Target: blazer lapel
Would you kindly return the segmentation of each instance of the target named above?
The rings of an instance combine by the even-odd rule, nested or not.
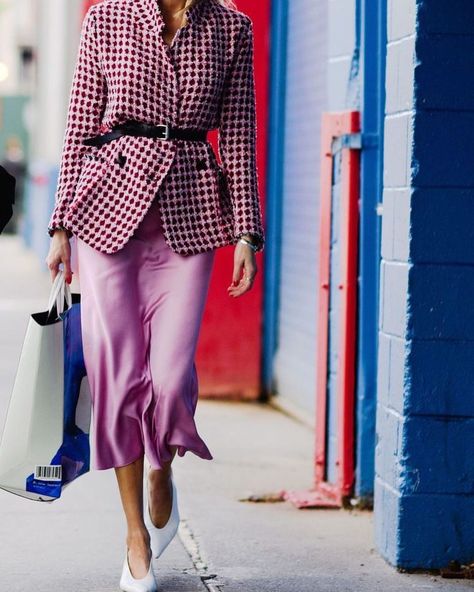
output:
[[[157,0],[134,0],[132,6],[136,19],[147,28],[161,31],[165,26],[165,22],[163,17]],[[187,10],[186,25],[192,23],[203,6],[211,0],[199,0]]]
[[[160,31],[165,25],[157,0],[134,0],[132,6],[135,17],[144,27]]]

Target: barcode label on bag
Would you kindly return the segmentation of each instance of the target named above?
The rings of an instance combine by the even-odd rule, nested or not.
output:
[[[62,481],[62,465],[36,465],[35,469],[34,478],[36,479],[48,481]]]

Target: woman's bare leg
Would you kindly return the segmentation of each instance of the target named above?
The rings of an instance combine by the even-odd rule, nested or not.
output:
[[[156,527],[161,528],[167,523],[171,512],[172,504],[172,495],[170,478],[171,476],[171,466],[178,447],[172,447],[172,459],[165,465],[163,469],[150,469],[148,476],[149,504],[151,520]]]
[[[143,456],[132,463],[121,467],[116,467],[115,471],[127,524],[127,532],[126,543],[129,549],[129,558],[130,570],[134,578],[143,578],[148,570],[151,556],[150,545],[150,536],[143,520],[143,480],[144,458]],[[171,513],[172,499],[170,486],[171,465],[178,447],[172,447],[172,458],[163,469],[149,471],[150,512],[153,522],[158,528],[165,525]]]
[[[144,458],[143,457],[127,465],[115,468],[116,477],[118,482],[121,499],[126,519],[127,527],[127,532],[126,543],[129,549],[129,560],[130,570],[134,578],[143,578],[147,574],[151,557],[150,544],[150,537],[147,529],[143,521],[143,476]]]

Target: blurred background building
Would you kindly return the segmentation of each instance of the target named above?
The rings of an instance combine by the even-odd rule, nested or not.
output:
[[[0,135],[0,154],[5,166],[20,178],[14,217],[5,231],[17,231],[21,233],[26,243],[36,250],[40,258],[45,258],[50,239],[44,236],[44,224],[51,207],[64,131],[65,117],[72,74],[79,36],[78,24],[83,10],[82,2],[78,0],[63,2],[59,0],[3,0],[0,5],[1,14],[0,67],[1,118]],[[23,162],[28,164],[25,171],[21,170]]]
[[[340,506],[350,501],[375,508],[377,550],[393,565],[410,568],[440,567],[455,559],[466,562],[474,560],[474,456],[473,443],[474,294],[473,173],[470,142],[474,125],[474,96],[472,79],[474,8],[471,3],[453,0],[448,11],[442,0],[238,0],[238,7],[254,19],[259,133],[259,172],[268,243],[259,260],[260,274],[252,292],[230,304],[225,292],[231,276],[232,248],[219,251],[198,351],[202,396],[268,400],[315,428],[314,475],[308,475],[308,491],[288,493],[297,506]],[[27,163],[23,196],[9,231],[17,231],[43,262],[50,241],[45,228],[52,208],[73,67],[78,45],[81,19],[90,2],[74,0],[3,0],[0,4],[0,157],[20,172]]]

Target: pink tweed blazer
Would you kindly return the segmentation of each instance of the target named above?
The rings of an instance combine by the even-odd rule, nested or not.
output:
[[[47,227],[49,235],[58,224],[102,252],[114,253],[123,247],[143,218],[155,196],[160,200],[165,240],[175,252],[187,255],[234,243],[242,233],[254,234],[261,251],[265,242],[258,188],[256,158],[256,119],[252,20],[243,13],[223,6],[215,0],[202,0],[189,9],[186,23],[177,33],[170,47],[165,42],[162,33],[165,23],[156,0],[106,0],[89,8],[83,21],[80,44],[73,78],[54,208]],[[218,161],[210,142],[122,136],[99,147],[82,144],[84,139],[109,131],[113,125],[132,119],[155,124],[168,123],[176,126],[218,130]]]

